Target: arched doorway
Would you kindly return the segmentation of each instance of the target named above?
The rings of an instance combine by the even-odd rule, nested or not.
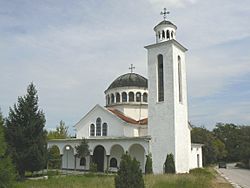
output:
[[[134,145],[130,146],[129,150],[129,154],[132,158],[136,158],[136,160],[140,162],[140,167],[142,170],[143,173],[145,170],[144,166],[145,164],[144,165],[145,159],[145,151],[143,147],[144,146],[142,146],[139,144],[132,144]]]
[[[96,147],[95,147],[93,155],[93,161],[96,165],[97,163],[97,171],[102,172],[104,171],[104,160],[105,150],[103,146],[99,145]]]

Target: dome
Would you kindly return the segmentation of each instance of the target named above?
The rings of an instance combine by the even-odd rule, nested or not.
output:
[[[154,27],[154,29],[155,31],[158,26],[170,25],[174,27],[176,29],[177,29],[176,24],[175,26],[172,22],[165,20],[162,21]]]
[[[138,74],[134,73],[128,73],[121,76],[114,80],[108,88],[107,90],[120,87],[140,87],[147,88],[148,86],[148,82],[146,78]]]

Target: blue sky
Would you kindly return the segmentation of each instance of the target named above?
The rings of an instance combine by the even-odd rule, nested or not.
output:
[[[217,122],[228,122],[250,125],[250,26],[249,22],[250,14],[250,1],[244,0],[239,2],[232,0],[212,0],[208,1],[196,0],[139,0],[135,1],[115,0],[105,1],[101,0],[89,1],[76,0],[72,1],[64,0],[0,0],[0,65],[1,69],[0,84],[0,106],[4,116],[8,116],[8,110],[17,101],[17,97],[25,94],[28,84],[33,81],[37,88],[39,96],[39,106],[45,113],[47,121],[46,126],[48,130],[54,129],[62,119],[69,126],[72,133],[72,126],[97,103],[104,105],[104,91],[114,79],[120,75],[129,72],[128,67],[132,63],[136,66],[136,72],[147,77],[146,54],[145,46],[155,42],[153,27],[163,19],[159,13],[165,6],[171,13],[167,18],[177,25],[177,40],[189,49],[186,57],[188,84],[189,106],[189,118],[193,125],[204,126],[210,129],[214,127]]]

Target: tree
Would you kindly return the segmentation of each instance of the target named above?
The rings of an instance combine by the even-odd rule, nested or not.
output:
[[[225,144],[225,149],[227,150],[228,154],[225,159],[228,161],[238,161],[240,158],[239,154],[240,152],[240,139],[241,135],[240,128],[237,126],[233,124],[229,124],[217,123],[215,128],[213,130],[214,135],[219,139]]]
[[[152,158],[151,154],[147,155],[146,157],[145,172],[145,174],[152,174],[153,173],[152,166]]]
[[[52,147],[48,149],[48,167],[52,169],[59,169],[61,166],[61,158],[59,148],[57,146],[53,145]]]
[[[6,155],[6,144],[4,136],[4,132],[3,125],[4,123],[3,118],[1,112],[0,113],[0,187],[2,188],[12,187],[13,181],[14,183],[15,175],[14,167],[9,156]]]
[[[80,158],[88,156],[90,153],[89,146],[87,141],[84,137],[81,141],[81,143],[75,147],[76,151],[77,154],[76,154],[78,158]]]
[[[67,126],[64,124],[66,123],[61,120],[58,126],[56,127],[56,131],[51,131],[49,132],[47,138],[48,136],[49,141],[51,139],[64,139],[69,137],[68,130],[68,126]]]
[[[120,167],[115,178],[115,187],[118,188],[143,188],[145,187],[144,182],[142,175],[142,172],[140,168],[140,163],[134,158],[133,160],[127,153],[122,156],[122,159],[120,163]]]
[[[240,134],[241,132],[240,136],[241,135],[239,139],[240,143],[238,150],[239,148],[239,156],[240,160],[244,165],[244,167],[249,168],[250,168],[250,126],[241,126],[240,129]]]
[[[226,156],[227,152],[225,149],[225,147],[224,143],[219,140],[213,133],[203,127],[193,127],[192,131],[191,132],[191,137],[192,143],[199,143],[204,144],[202,148],[203,160],[204,165],[207,165],[215,163]]]
[[[164,164],[164,172],[167,173],[173,173],[177,172],[175,170],[175,166],[174,157],[172,153],[171,153],[167,155],[166,160]]]
[[[46,163],[46,156],[47,152],[46,145],[46,132],[44,131],[45,121],[45,117],[43,112],[39,109],[38,104],[38,99],[37,90],[32,82],[27,89],[27,94],[22,97],[18,97],[18,101],[10,110],[9,115],[6,121],[6,140],[8,144],[8,151],[14,163],[21,178],[23,178],[26,170],[32,172],[40,170],[44,168]]]

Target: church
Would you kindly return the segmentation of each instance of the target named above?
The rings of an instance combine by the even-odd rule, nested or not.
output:
[[[145,46],[147,53],[147,57],[148,79],[140,75],[133,72],[133,66],[131,65],[131,72],[120,76],[111,83],[104,92],[106,102],[106,106],[102,106],[97,104],[83,117],[74,126],[76,130],[76,138],[64,139],[56,139],[48,141],[48,148],[56,145],[59,149],[62,160],[62,169],[81,170],[89,170],[91,161],[97,165],[97,170],[101,172],[107,171],[116,172],[119,168],[121,157],[125,152],[139,161],[142,172],[145,172],[146,155],[151,154],[153,171],[156,175],[163,173],[164,164],[167,154],[174,154],[176,173],[188,173],[190,169],[202,167],[202,144],[191,143],[191,127],[188,120],[188,113],[187,90],[186,71],[185,52],[188,50],[176,40],[176,33],[177,27],[171,22],[165,19],[166,11],[164,13],[164,20],[154,27],[156,43]],[[88,142],[90,150],[90,155],[83,158],[77,158],[75,147],[80,144],[82,138],[85,138]]]

